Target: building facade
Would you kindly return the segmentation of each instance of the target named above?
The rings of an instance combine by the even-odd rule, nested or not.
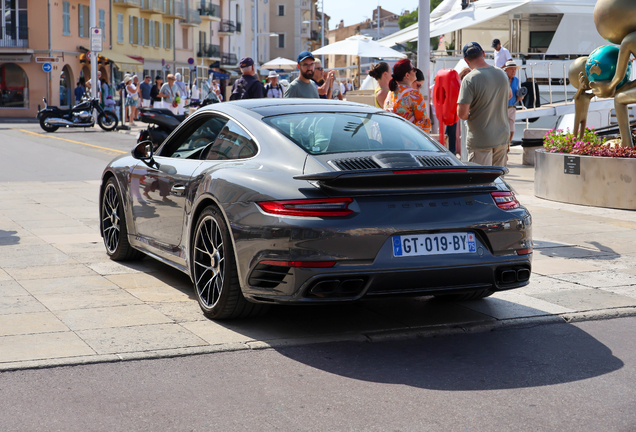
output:
[[[89,9],[90,0],[62,0],[54,2],[48,2],[32,0],[9,0],[0,3],[0,17],[2,24],[0,31],[0,117],[33,117],[37,114],[38,106],[43,106],[42,98],[46,97],[49,104],[65,107],[72,106],[75,100],[73,91],[79,78],[88,80],[90,76],[90,64],[85,61],[89,45],[90,20]],[[97,25],[102,28],[105,42],[110,39],[110,30],[108,24],[110,20],[110,0],[96,0],[98,16]],[[36,58],[51,58],[51,72],[44,72],[42,63],[36,62]],[[104,76],[109,77],[108,63],[103,58],[98,66]]]
[[[270,59],[280,57],[295,60],[300,52],[307,50],[314,50],[321,46],[322,22],[321,16],[317,9],[317,0],[269,0],[270,26],[271,32],[279,35],[271,44],[270,53]],[[325,34],[328,27],[328,17],[324,16]]]

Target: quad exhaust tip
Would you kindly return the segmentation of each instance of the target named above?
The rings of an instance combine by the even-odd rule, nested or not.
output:
[[[529,280],[531,273],[529,269],[525,268],[521,268],[519,269],[508,269],[501,271],[500,276],[500,280],[502,284],[511,284],[517,282],[525,282]]]

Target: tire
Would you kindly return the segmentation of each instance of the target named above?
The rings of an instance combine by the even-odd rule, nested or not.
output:
[[[126,223],[121,194],[114,178],[110,178],[107,182],[102,195],[101,212],[101,227],[104,243],[107,253],[113,261],[118,261],[135,260],[143,258],[144,254],[131,246],[128,240]]]
[[[116,128],[118,124],[118,120],[117,116],[113,113],[109,111],[104,112],[99,114],[97,118],[98,125],[105,131],[111,131]]]
[[[222,215],[218,208],[214,206],[209,206],[204,209],[199,218],[193,235],[191,261],[195,295],[205,316],[211,319],[218,320],[254,317],[264,313],[269,305],[248,302],[243,295],[240,287],[234,254],[229,231]]]
[[[50,133],[55,132],[58,128],[59,130],[59,126],[47,125],[45,123],[47,118],[52,117],[50,114],[45,114],[41,116],[39,121],[40,123],[41,128],[45,131]]]
[[[464,301],[477,300],[485,298],[493,294],[494,292],[490,290],[486,289],[472,292],[459,294],[437,295],[433,296],[437,299],[445,301],[451,301],[455,302]]]

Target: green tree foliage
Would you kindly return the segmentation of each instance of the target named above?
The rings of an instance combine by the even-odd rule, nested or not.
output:
[[[399,29],[403,29],[418,21],[418,7],[417,9],[407,14],[403,15],[399,17],[398,22]],[[430,39],[431,48],[434,50],[438,49],[439,40],[437,37]],[[444,0],[430,0],[430,11],[432,11]],[[409,50],[413,51],[417,50],[417,42],[410,42],[406,44],[406,45]]]

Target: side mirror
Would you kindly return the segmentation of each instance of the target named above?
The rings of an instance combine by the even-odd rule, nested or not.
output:
[[[153,143],[150,141],[143,141],[139,143],[132,149],[131,154],[134,158],[140,160],[149,165],[154,165],[155,163],[153,159],[154,152],[153,149]]]

